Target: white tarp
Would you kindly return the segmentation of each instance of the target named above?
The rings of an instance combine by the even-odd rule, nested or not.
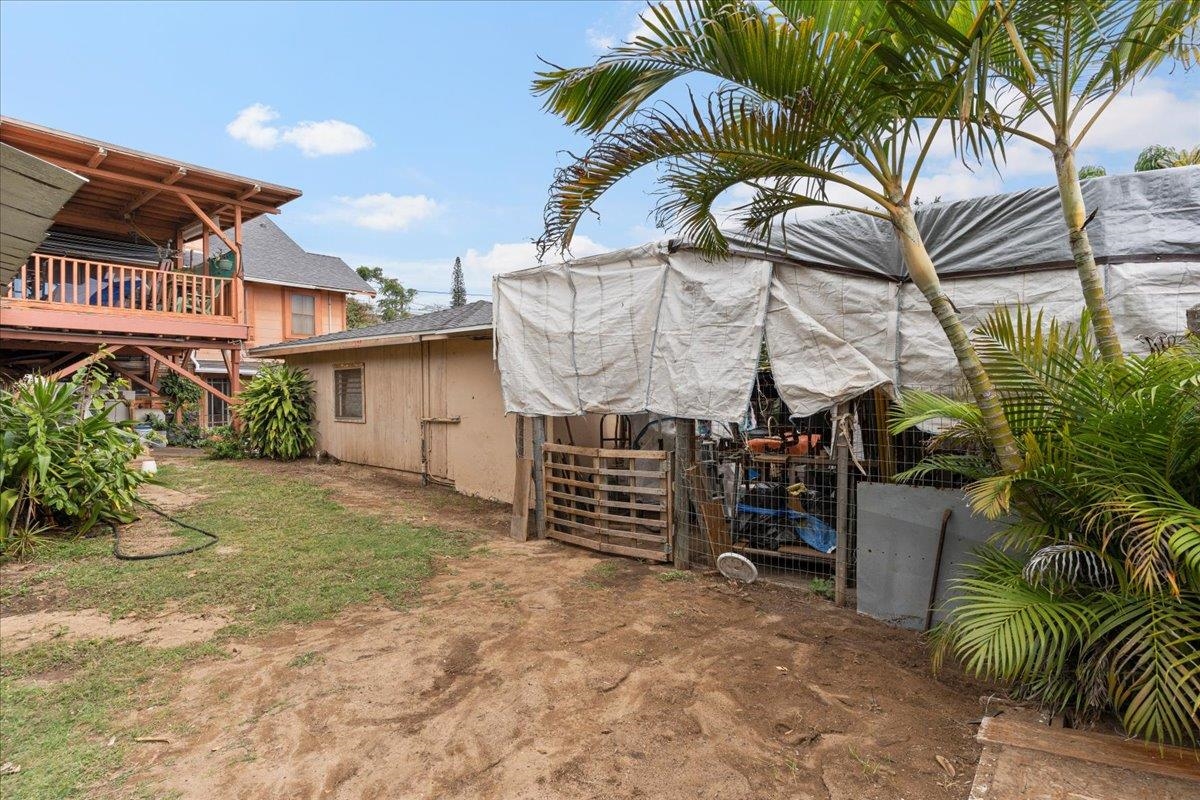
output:
[[[507,411],[565,417],[587,412],[652,413],[729,422],[740,420],[747,406],[764,332],[777,388],[794,414],[810,414],[876,387],[892,385],[950,391],[962,384],[953,353],[919,289],[892,273],[891,240],[874,236],[874,219],[840,215],[802,226],[809,235],[785,259],[776,245],[766,260],[746,253],[711,262],[689,249],[658,244],[497,276],[494,280],[496,352]],[[1104,223],[1092,229],[1107,292],[1124,348],[1135,353],[1148,349],[1143,338],[1186,331],[1186,309],[1200,303],[1200,167],[1089,181],[1087,191],[1100,202]],[[947,292],[970,329],[1000,303],[1021,303],[1062,321],[1077,321],[1083,305],[1076,271],[1061,259],[1067,238],[1046,189],[940,205],[919,212]],[[950,217],[969,219],[975,242],[951,233]],[[842,241],[840,252],[831,236],[852,233],[862,238]]]

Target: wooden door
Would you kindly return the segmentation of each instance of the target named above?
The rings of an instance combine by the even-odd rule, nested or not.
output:
[[[452,486],[454,482],[449,455],[449,426],[459,421],[448,416],[447,387],[448,373],[445,340],[423,342],[424,398],[424,409],[422,417],[422,435],[423,477],[430,481]]]

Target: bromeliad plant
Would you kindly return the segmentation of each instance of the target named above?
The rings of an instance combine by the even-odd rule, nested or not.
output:
[[[249,383],[239,396],[240,402],[235,412],[243,424],[245,436],[251,451],[267,458],[282,460],[294,460],[308,454],[314,445],[313,428],[315,417],[315,403],[313,393],[313,383],[305,371],[285,365],[274,365],[263,368]]]
[[[975,332],[975,345],[998,390],[1022,451],[1023,468],[1007,474],[997,469],[975,404],[921,392],[907,392],[893,420],[894,432],[943,418],[954,422],[933,439],[934,453],[901,478],[947,469],[974,479],[966,491],[974,509],[994,519],[1010,515],[1013,521],[954,584],[947,620],[937,633],[938,655],[951,652],[974,674],[1011,683],[1018,693],[1086,721],[1111,711],[1129,733],[1151,741],[1195,744],[1200,736],[1200,339],[1161,352],[1110,363],[1101,357],[1086,316],[1079,327],[1048,322],[1025,311],[1001,308]]]
[[[69,383],[59,383],[34,375],[0,391],[0,426],[3,448],[0,458],[0,544],[7,555],[26,555],[42,533],[54,530],[86,533],[98,524],[130,521],[137,488],[146,479],[144,474],[128,465],[141,451],[141,440],[128,423],[114,422],[107,415],[121,401],[120,390],[124,384],[110,379],[101,369],[84,369]]]

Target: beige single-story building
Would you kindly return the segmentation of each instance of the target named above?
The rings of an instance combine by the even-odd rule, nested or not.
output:
[[[315,382],[317,406],[317,448],[343,461],[394,469],[452,487],[466,494],[504,502],[512,502],[515,470],[515,416],[506,416],[492,349],[492,304],[485,301],[367,327],[255,348],[253,357],[279,359],[306,370]]]

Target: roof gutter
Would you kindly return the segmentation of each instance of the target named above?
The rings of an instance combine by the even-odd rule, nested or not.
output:
[[[492,324],[449,329],[411,332],[396,334],[386,334],[308,343],[303,342],[274,344],[254,348],[249,351],[250,356],[269,358],[300,354],[354,349],[366,347],[376,347],[411,344],[460,336],[476,333],[492,333]]]
[[[255,283],[282,286],[292,288],[327,291],[346,294],[362,294],[374,297],[376,293],[374,290],[348,289],[350,288],[321,286],[310,284],[299,283],[252,277],[247,276],[243,279],[248,283]]]

